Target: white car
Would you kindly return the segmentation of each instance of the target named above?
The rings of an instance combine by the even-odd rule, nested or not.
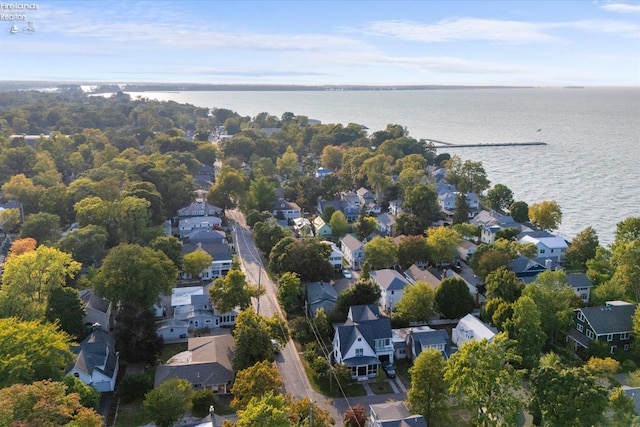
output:
[[[351,271],[345,269],[345,270],[342,271],[343,276],[348,279],[352,279],[353,277]]]

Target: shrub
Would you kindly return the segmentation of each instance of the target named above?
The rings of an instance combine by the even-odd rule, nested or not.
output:
[[[124,376],[120,384],[120,397],[123,403],[127,403],[143,399],[146,393],[153,389],[153,378],[147,374],[141,373]]]
[[[215,404],[213,391],[209,389],[201,389],[194,392],[192,399],[192,407],[193,413],[203,417],[207,415],[209,411],[209,407]]]

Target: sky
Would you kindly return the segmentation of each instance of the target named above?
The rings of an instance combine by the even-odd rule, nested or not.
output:
[[[101,82],[334,85],[419,85],[640,86],[640,1],[619,0],[601,1],[579,0],[491,1],[168,1],[17,1],[0,2],[0,81],[28,80]]]

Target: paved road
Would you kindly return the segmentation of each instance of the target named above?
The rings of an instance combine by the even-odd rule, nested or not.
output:
[[[254,308],[261,314],[267,317],[277,313],[283,317],[285,316],[277,302],[276,293],[276,285],[265,272],[250,229],[246,225],[244,215],[237,210],[227,211],[227,218],[232,220],[233,234],[237,253],[241,261],[242,268],[249,282],[260,286],[265,292],[259,299],[259,306],[258,301],[254,301]],[[342,416],[328,398],[314,391],[311,387],[303,367],[298,353],[292,340],[291,339],[276,357],[276,365],[281,375],[286,393],[298,398],[307,397],[323,408],[327,409],[335,420],[337,425],[341,424]]]

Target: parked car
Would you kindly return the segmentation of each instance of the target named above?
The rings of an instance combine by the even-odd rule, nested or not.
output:
[[[344,269],[342,272],[344,277],[348,279],[352,279],[353,277],[351,271]]]
[[[395,378],[396,374],[395,369],[392,363],[388,361],[381,362],[382,368],[385,372],[387,377],[390,378]]]
[[[281,349],[281,345],[280,344],[277,340],[273,339],[271,339],[271,343],[274,354],[276,354],[280,353]]]

